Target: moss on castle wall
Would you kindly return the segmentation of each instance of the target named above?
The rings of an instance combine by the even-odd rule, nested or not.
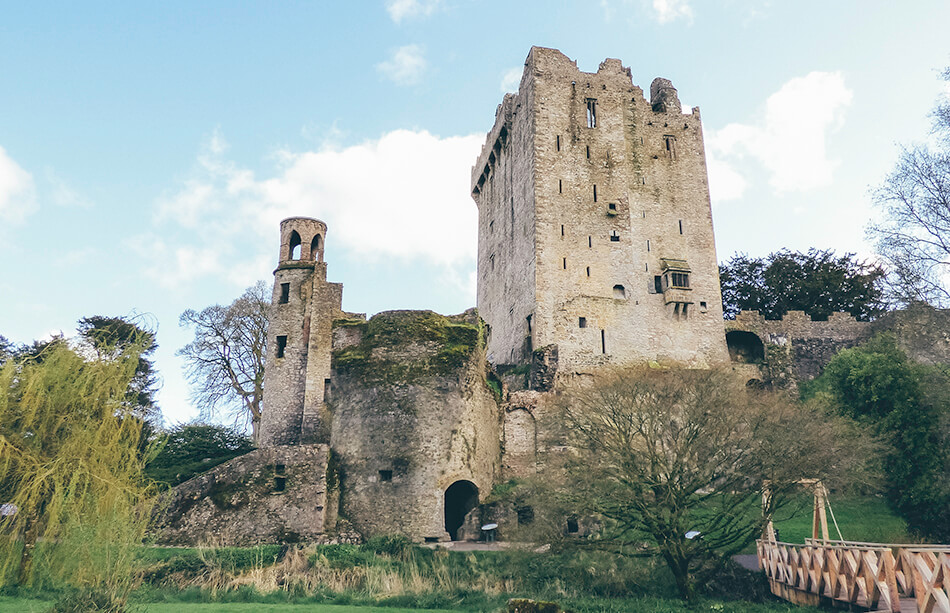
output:
[[[458,318],[449,318],[430,311],[392,311],[378,314],[366,322],[355,320],[337,320],[333,325],[360,328],[361,342],[333,351],[334,369],[339,372],[359,376],[369,383],[407,384],[417,382],[421,377],[448,375],[463,366],[482,343],[480,326]]]

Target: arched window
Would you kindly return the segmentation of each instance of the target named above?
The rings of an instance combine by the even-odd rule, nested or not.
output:
[[[618,285],[613,286],[613,297],[616,299],[626,299],[625,289],[623,285]]]
[[[311,242],[310,251],[310,256],[311,260],[319,260],[319,253],[322,248],[322,238],[320,234],[316,234]]]
[[[301,238],[299,234],[295,229],[291,233],[289,243],[289,256],[291,260],[299,260],[301,256]]]

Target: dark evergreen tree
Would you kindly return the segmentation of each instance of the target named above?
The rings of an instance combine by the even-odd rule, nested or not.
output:
[[[757,310],[767,319],[781,319],[789,310],[801,310],[816,320],[825,320],[834,312],[848,312],[860,321],[867,321],[884,312],[885,306],[883,295],[883,272],[879,267],[857,259],[853,253],[837,256],[830,250],[810,249],[807,253],[793,252],[786,249],[771,254],[764,258],[752,258],[745,254],[737,254],[727,263],[720,266],[724,315],[725,319],[733,319],[742,310]]]

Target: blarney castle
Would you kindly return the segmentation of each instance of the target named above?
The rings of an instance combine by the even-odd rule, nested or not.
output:
[[[820,323],[794,311],[781,321],[766,321],[753,312],[724,322],[699,107],[684,112],[671,81],[656,77],[645,93],[618,59],[606,59],[595,73],[585,73],[557,49],[531,48],[517,94],[505,94],[472,172],[470,191],[478,210],[477,309],[449,317],[426,311],[388,311],[369,318],[342,311],[342,283],[329,282],[324,250],[329,228],[321,221],[300,216],[282,223],[267,343],[266,393],[259,448],[178,486],[162,517],[161,541],[178,544],[319,541],[399,532],[421,543],[477,538],[481,505],[496,484],[544,471],[544,415],[556,390],[606,367],[657,361],[699,368],[729,362],[753,384],[761,382],[785,386],[815,376],[837,350],[858,344],[883,327],[894,330],[907,350],[924,361],[950,361],[950,315],[936,310],[904,311],[867,324],[840,313]],[[530,521],[530,513],[516,513],[507,522]],[[578,531],[577,523],[565,522],[565,532]],[[500,518],[500,536],[510,527]]]

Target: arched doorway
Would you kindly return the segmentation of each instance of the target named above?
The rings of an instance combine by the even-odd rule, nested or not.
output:
[[[726,334],[727,345],[731,360],[734,362],[747,363],[760,363],[764,360],[765,354],[764,346],[760,338],[755,333],[744,331],[731,331]]]
[[[446,489],[444,497],[444,508],[445,528],[453,541],[458,539],[458,531],[462,524],[467,513],[478,505],[478,489],[471,481],[461,480],[453,483]]]

